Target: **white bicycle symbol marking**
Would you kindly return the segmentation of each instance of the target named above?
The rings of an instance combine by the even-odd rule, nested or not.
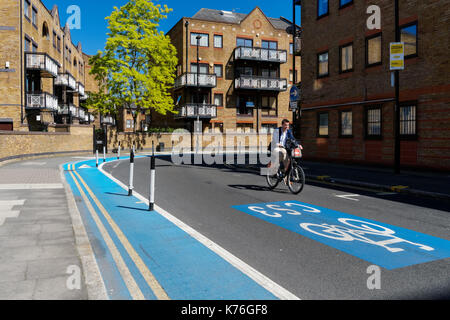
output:
[[[387,246],[397,243],[407,243],[416,246],[425,251],[432,251],[436,249],[422,244],[412,242],[395,236],[395,231],[385,227],[359,220],[345,218],[341,218],[337,220],[348,227],[336,225],[304,223],[299,225],[304,229],[314,234],[336,240],[351,242],[352,241],[358,241],[382,247],[393,253],[405,251],[401,248],[391,248]],[[374,241],[364,235],[372,235],[385,237],[388,239],[381,241]]]

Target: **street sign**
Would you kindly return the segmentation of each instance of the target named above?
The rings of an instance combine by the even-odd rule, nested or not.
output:
[[[300,91],[298,87],[294,85],[293,85],[290,91],[290,107],[291,111],[295,112],[298,108],[298,102],[300,98]]]
[[[404,43],[402,42],[393,42],[395,43],[390,43],[390,70],[404,70]]]
[[[298,101],[300,97],[300,91],[298,87],[294,85],[293,85],[290,91],[290,102]]]

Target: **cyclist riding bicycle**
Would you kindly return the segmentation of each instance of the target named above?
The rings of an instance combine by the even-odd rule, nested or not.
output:
[[[274,152],[278,154],[280,162],[283,166],[282,168],[282,172],[285,176],[290,166],[290,157],[288,156],[288,152],[291,152],[292,149],[297,147],[297,143],[293,134],[290,128],[290,121],[286,119],[282,121],[282,127],[281,127],[274,131],[272,139],[272,146],[275,146]]]

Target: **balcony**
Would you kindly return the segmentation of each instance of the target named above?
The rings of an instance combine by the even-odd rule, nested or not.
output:
[[[25,52],[26,69],[31,70],[36,70],[40,71],[42,77],[57,77],[59,64],[51,57],[44,53],[31,53],[27,52],[26,54]]]
[[[100,116],[100,121],[101,125],[115,125],[115,120],[112,116],[106,115],[108,116]]]
[[[55,85],[60,86],[65,86],[72,90],[76,90],[77,88],[77,83],[74,77],[69,73],[65,73],[61,74],[58,74],[55,80]]]
[[[216,118],[217,116],[217,106],[215,105],[207,104],[203,104],[189,103],[182,106],[179,111],[178,117],[181,118],[190,118],[195,119],[198,117],[201,119],[207,119]]]
[[[260,77],[256,76],[250,76],[242,75],[235,79],[235,89],[261,90],[268,91],[279,91],[279,92],[287,90],[287,79],[273,78]]]
[[[41,93],[27,93],[26,96],[26,108],[29,109],[45,109],[57,111],[58,109],[58,101],[56,97],[48,93],[44,92],[39,92]]]
[[[79,82],[77,84],[77,90],[80,96],[81,97],[85,95],[85,88],[83,84]]]
[[[281,63],[287,63],[287,50],[281,50],[269,49],[253,47],[237,47],[234,54],[235,60],[249,60],[266,62]]]
[[[198,86],[201,87],[212,88],[216,87],[217,83],[217,78],[215,74],[204,74],[200,73],[197,75],[197,73],[186,73],[178,77],[175,81],[175,89],[177,89],[183,87],[197,87],[197,78],[198,76]]]
[[[73,118],[74,117],[78,117],[78,109],[75,105],[68,103],[70,104],[58,105],[58,113],[62,115],[67,115],[71,114]]]

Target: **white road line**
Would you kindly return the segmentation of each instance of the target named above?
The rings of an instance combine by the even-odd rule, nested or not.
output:
[[[47,164],[46,162],[25,162],[27,163],[22,163],[21,166],[43,166]]]
[[[180,220],[155,204],[155,211],[161,215],[211,250],[217,254],[236,268],[245,274],[257,283],[273,294],[273,295],[282,300],[302,300],[290,292],[273,281],[226,250]],[[99,171],[103,173],[107,177],[116,183],[124,189],[128,191],[128,187],[124,184],[102,169],[104,164],[99,165]],[[134,191],[132,196],[134,196],[148,205],[150,201],[138,193]]]
[[[11,201],[10,200],[6,201],[0,201],[0,226],[2,226],[7,218],[17,218],[21,212],[17,210],[11,210],[16,206],[23,206],[25,202],[25,200],[15,200]]]
[[[355,194],[340,195],[336,195],[336,194],[333,196],[349,200],[356,201],[360,201],[359,199],[355,199],[352,197],[357,197],[361,195]]]
[[[23,190],[52,189],[63,189],[63,184],[61,183],[53,183],[49,184],[0,184],[0,190]]]

